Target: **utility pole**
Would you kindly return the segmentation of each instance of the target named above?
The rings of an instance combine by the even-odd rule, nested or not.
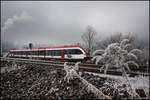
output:
[[[32,43],[29,43],[29,48],[31,52],[32,55],[32,51],[33,45]],[[32,59],[32,56],[31,57]]]
[[[1,39],[1,56],[2,56],[2,39]],[[1,37],[2,38],[2,37]]]

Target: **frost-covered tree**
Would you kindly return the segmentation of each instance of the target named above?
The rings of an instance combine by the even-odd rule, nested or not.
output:
[[[134,49],[130,50],[129,48],[131,47],[131,44],[130,44],[128,39],[124,39],[119,43],[113,43],[109,45],[108,46],[104,51],[104,54],[100,56],[96,56],[92,58],[94,59],[91,60],[96,60],[95,64],[96,63],[97,64],[101,61],[105,62],[104,63],[104,65],[100,68],[100,72],[103,68],[104,70],[105,75],[109,67],[110,68],[115,67],[122,72],[122,74],[128,82],[129,84],[130,91],[132,91],[133,95],[134,93],[131,87],[130,83],[128,79],[128,77],[126,73],[126,69],[125,71],[126,68],[129,72],[130,70],[129,64],[132,64],[136,66],[136,67],[140,67],[138,65],[133,59],[137,60],[137,56],[134,54],[139,53],[140,53],[141,55],[142,51],[138,49]]]
[[[106,71],[107,73],[108,68],[116,67],[119,70],[123,72],[125,72],[125,68],[126,69],[129,71],[130,71],[129,64],[132,64],[136,66],[137,67],[139,67],[137,63],[135,63],[135,60],[137,60],[137,56],[134,54],[139,53],[140,53],[141,55],[142,51],[138,49],[133,49],[129,51],[129,49],[131,46],[131,44],[130,44],[128,39],[124,39],[119,43],[113,43],[109,45],[108,46],[104,51],[104,53],[102,55],[94,57],[93,58],[92,60],[96,60],[95,64],[96,63],[97,64],[101,61],[105,62],[104,63],[104,65],[100,68],[101,70],[104,69],[106,74]]]

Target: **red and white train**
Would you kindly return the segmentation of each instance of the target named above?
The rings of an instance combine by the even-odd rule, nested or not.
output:
[[[10,50],[10,52],[9,56],[12,57],[16,57],[31,58],[37,58],[52,59],[70,60],[75,60],[86,61],[89,57],[86,52],[82,47],[78,45],[73,45],[75,46],[69,46],[53,47],[46,47],[36,48],[28,49],[30,48],[24,49]]]

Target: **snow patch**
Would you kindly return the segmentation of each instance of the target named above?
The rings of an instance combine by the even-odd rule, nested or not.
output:
[[[128,77],[129,80],[131,84],[132,89],[135,91],[137,89],[143,89],[147,96],[148,96],[150,91],[148,90],[150,89],[149,84],[149,77],[147,76],[143,76],[139,75],[141,76],[132,77]],[[102,77],[109,78],[116,80],[116,82],[115,80],[113,84],[114,86],[115,87],[122,86],[124,84],[128,84],[126,80],[125,80],[123,76],[108,75],[104,74],[99,74],[90,72],[86,72],[84,73],[92,74],[96,76]]]
[[[14,61],[12,65],[13,66],[1,67],[1,73],[4,73],[9,72],[15,70],[21,69],[23,66],[21,66],[17,65]]]

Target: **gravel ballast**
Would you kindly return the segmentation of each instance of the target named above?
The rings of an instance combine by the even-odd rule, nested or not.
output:
[[[0,89],[1,99],[96,99],[96,96],[92,93],[87,91],[87,88],[83,84],[78,78],[75,78],[68,83],[68,82],[64,80],[66,73],[64,70],[60,69],[55,69],[54,67],[38,65],[26,64],[27,65],[22,65],[18,68],[20,69],[13,70],[9,72],[1,73],[1,82]],[[108,79],[103,77],[95,76],[95,75],[82,72],[81,77],[82,77],[95,86],[99,89],[103,87],[104,87],[106,81],[108,81]],[[125,91],[121,91],[126,93],[122,94],[124,95],[118,95],[116,90],[116,94],[112,94],[110,93],[114,90],[109,89],[109,91],[105,91],[108,89],[104,88],[106,89],[103,89],[103,93],[110,96],[115,99],[125,98],[127,98],[130,96]],[[109,80],[110,82],[112,81],[110,80]]]

